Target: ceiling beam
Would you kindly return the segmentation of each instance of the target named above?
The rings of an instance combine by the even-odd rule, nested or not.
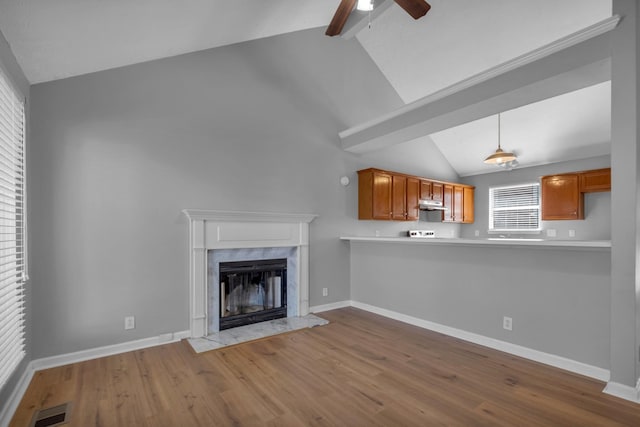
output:
[[[341,143],[344,150],[356,153],[364,153],[392,146],[475,120],[609,80],[611,75],[610,62],[610,30],[616,26],[620,18],[616,16],[530,53],[522,56],[399,109],[387,115],[340,132]]]

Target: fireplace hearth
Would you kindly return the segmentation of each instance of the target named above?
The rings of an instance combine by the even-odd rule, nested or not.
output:
[[[229,262],[220,262],[219,267],[220,299],[220,314],[219,329],[224,330],[234,327],[287,317],[287,258],[281,259],[253,260]]]

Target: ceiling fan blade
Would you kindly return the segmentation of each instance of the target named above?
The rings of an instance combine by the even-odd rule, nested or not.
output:
[[[429,11],[431,7],[426,1],[422,0],[393,0],[416,20],[425,15]]]
[[[334,36],[340,34],[346,22],[354,7],[357,0],[342,0],[337,9],[325,33],[328,36]]]

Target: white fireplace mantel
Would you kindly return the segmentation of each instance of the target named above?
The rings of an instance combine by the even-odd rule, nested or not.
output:
[[[190,301],[190,332],[192,338],[201,337],[207,335],[207,288],[208,266],[207,251],[219,249],[278,247],[296,247],[298,260],[297,279],[298,293],[298,317],[309,313],[309,224],[318,215],[283,213],[205,210],[186,209],[182,211],[189,220],[189,279]]]

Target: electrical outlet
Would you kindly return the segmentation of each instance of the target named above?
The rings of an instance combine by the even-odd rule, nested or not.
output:
[[[328,288],[323,288],[322,291],[322,295],[323,297],[327,297],[328,295]]]
[[[572,229],[570,229],[569,232],[569,237],[575,237],[576,233],[576,231]]]
[[[125,316],[124,329],[127,330],[134,329],[135,327],[135,317],[133,316],[127,316],[126,318]]]
[[[547,229],[546,231],[547,237],[556,237],[556,229]]]
[[[480,232],[479,230],[475,230],[475,237],[479,237],[480,236]]]
[[[505,316],[504,318],[503,316],[503,329],[511,331],[512,329],[512,318],[510,317]]]

